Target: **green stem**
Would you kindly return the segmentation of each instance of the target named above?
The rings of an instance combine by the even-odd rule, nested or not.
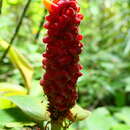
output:
[[[39,126],[40,130],[45,130],[44,127],[44,122],[40,122],[39,124],[38,122],[38,128]]]
[[[51,124],[51,130],[62,130],[62,122],[54,121],[52,121]]]

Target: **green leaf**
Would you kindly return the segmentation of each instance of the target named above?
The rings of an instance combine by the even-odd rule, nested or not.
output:
[[[1,82],[0,85],[0,96],[3,96],[1,95],[5,96],[18,95],[25,95],[27,93],[26,89],[22,87],[19,85],[9,83]]]
[[[8,99],[18,106],[24,113],[37,122],[39,122],[45,120],[49,120],[49,112],[47,110],[47,103],[45,100],[42,104],[41,101],[42,100],[37,99],[39,98],[28,96],[10,96],[12,97],[8,97]]]
[[[130,130],[130,126],[122,124],[119,124],[115,126],[110,130]]]
[[[118,112],[113,115],[118,119],[118,120],[123,121],[127,124],[130,125],[130,107],[125,107],[123,108]]]
[[[126,102],[126,95],[124,91],[120,91],[116,92],[115,96],[115,100],[116,106],[120,107],[125,106]]]
[[[31,66],[26,58],[21,54],[20,53],[20,52],[13,47],[11,47],[8,54],[9,54],[10,59],[12,62],[19,70],[24,79],[26,87],[29,89],[30,89],[31,85],[32,76],[33,74],[33,70],[32,66]],[[0,39],[0,46],[4,49],[6,50],[8,48],[9,44],[6,42]]]
[[[35,124],[35,123],[31,121],[29,117],[28,117],[18,108],[11,108],[9,109],[4,109],[0,110],[0,126],[8,127],[9,128],[13,127],[28,126],[34,126]]]
[[[43,99],[43,94],[44,96],[43,92],[44,94],[43,89],[41,85],[40,87],[39,80],[33,80],[32,83],[32,87],[31,87],[29,95],[31,96],[42,97]]]
[[[72,117],[67,118],[75,122],[76,121],[80,121],[85,119],[89,117],[88,116],[92,113],[82,108],[78,105],[77,104],[70,110],[72,115],[70,116]]]
[[[10,101],[4,97],[0,97],[0,109],[4,109],[7,108],[5,109],[9,108],[14,107],[14,104],[10,103],[12,102]]]
[[[105,108],[99,108],[95,110],[94,110],[91,115],[88,119],[86,123],[89,130],[110,130],[110,128],[117,124],[117,121],[110,115],[109,111]]]
[[[21,95],[25,95],[27,93],[26,89],[18,85],[10,84],[11,83],[6,83],[2,82],[1,84],[0,82],[0,109],[9,108],[15,106],[10,102],[12,101],[9,101],[6,97],[6,96]]]

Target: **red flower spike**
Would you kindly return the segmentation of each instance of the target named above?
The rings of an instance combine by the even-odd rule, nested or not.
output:
[[[83,37],[79,32],[79,27],[78,27],[83,17],[84,16],[79,13],[80,9],[77,4],[76,0],[53,0],[53,2],[48,0],[43,0],[45,7],[49,10],[50,14],[46,17],[46,21],[47,21],[44,25],[44,26],[47,30],[47,35],[43,40],[44,43],[47,44],[45,53],[43,53],[43,62],[42,60],[43,67],[46,71],[40,83],[43,87],[43,89],[48,98],[49,103],[48,108],[48,110],[51,114],[51,118],[52,120],[56,120],[63,117],[64,118],[68,116],[69,116],[69,111],[75,104],[77,99],[76,84],[76,83],[78,79],[81,75],[80,71],[83,67],[78,63],[79,61],[79,55],[81,52],[83,44],[79,41],[83,39]]]
[[[78,40],[82,40],[83,38],[83,36],[82,35],[78,35],[77,38]]]

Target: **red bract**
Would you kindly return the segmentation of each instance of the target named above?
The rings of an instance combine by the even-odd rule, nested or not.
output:
[[[48,34],[43,40],[44,43],[47,44],[46,51],[43,55],[43,66],[46,70],[46,72],[41,81],[41,85],[43,86],[44,91],[48,98],[49,102],[49,106],[48,110],[50,111],[52,120],[56,120],[62,117],[66,117],[69,112],[70,108],[72,108],[75,104],[77,98],[76,87],[76,83],[81,74],[79,71],[83,68],[78,64],[79,60],[79,54],[81,53],[82,43],[79,41],[82,40],[82,36],[79,32],[78,26],[83,18],[83,15],[80,14],[79,11],[80,10],[77,4],[76,0],[60,0],[57,2],[55,2],[57,6],[53,7],[49,15],[50,16],[46,16],[46,21],[47,21],[44,25],[44,27],[48,30],[47,33]]]

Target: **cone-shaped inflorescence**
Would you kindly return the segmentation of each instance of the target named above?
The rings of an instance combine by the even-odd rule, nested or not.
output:
[[[47,21],[44,25],[44,26],[47,30],[47,35],[43,40],[43,42],[47,45],[46,47],[46,51],[43,55],[43,67],[46,71],[41,81],[41,85],[43,86],[44,91],[47,96],[49,101],[48,110],[51,114],[51,118],[52,120],[56,120],[62,117],[66,117],[69,113],[70,108],[72,108],[75,104],[77,98],[76,85],[77,79],[82,75],[80,72],[81,68],[83,68],[79,64],[79,54],[81,53],[82,43],[79,41],[82,40],[82,36],[79,32],[79,28],[78,27],[83,17],[84,16],[79,13],[80,8],[77,4],[76,0],[57,0],[53,1],[53,4],[50,0],[51,5],[49,5],[48,1],[44,0],[45,1],[45,5],[48,9],[50,14],[46,17],[46,21]]]

